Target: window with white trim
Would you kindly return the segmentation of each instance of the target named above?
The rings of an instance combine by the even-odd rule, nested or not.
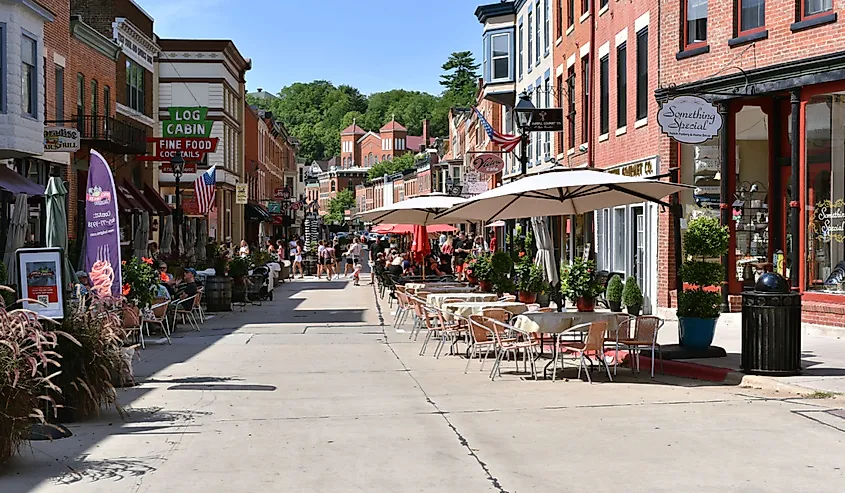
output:
[[[491,81],[507,80],[510,79],[511,70],[510,66],[511,50],[511,36],[509,32],[495,34],[491,36],[492,53]]]
[[[36,118],[38,117],[38,105],[37,98],[38,94],[37,75],[37,40],[22,33],[21,42],[21,77],[22,97],[21,106],[23,114]]]

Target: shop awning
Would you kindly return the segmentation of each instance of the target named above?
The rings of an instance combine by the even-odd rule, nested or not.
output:
[[[38,184],[19,174],[5,166],[0,166],[0,188],[14,194],[24,193],[30,196],[39,196],[44,195],[45,187]]]
[[[150,204],[154,206],[160,215],[169,215],[173,213],[171,208],[160,194],[150,186],[145,183],[142,192],[144,196]]]
[[[119,209],[126,212],[143,212],[145,209],[137,200],[126,187],[119,183],[116,187],[117,200]]]
[[[247,203],[245,206],[245,216],[247,220],[262,222],[272,222],[273,219],[270,213],[262,206],[257,204]]]
[[[144,211],[146,211],[152,214],[156,214],[157,210],[143,195],[132,183],[127,180],[123,180],[123,186],[134,199],[140,204]]]

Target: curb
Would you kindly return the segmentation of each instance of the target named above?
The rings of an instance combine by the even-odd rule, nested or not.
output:
[[[726,377],[725,382],[732,385],[736,385],[743,388],[750,388],[775,392],[793,394],[804,396],[814,394],[821,391],[814,388],[797,384],[784,382],[775,377],[770,377],[758,375],[748,375],[737,371],[733,371]],[[838,394],[830,392],[834,399],[842,398]]]

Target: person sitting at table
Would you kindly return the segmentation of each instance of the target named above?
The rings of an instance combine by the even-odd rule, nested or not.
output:
[[[394,256],[390,262],[390,264],[388,268],[388,272],[393,275],[397,277],[401,276],[404,270],[402,264],[403,260],[401,256]]]
[[[433,254],[427,258],[428,266],[428,271],[431,275],[438,276],[444,276],[445,274],[441,271],[439,262],[437,258]]]
[[[176,285],[177,289],[177,294],[180,299],[185,299],[197,294],[198,288],[195,278],[197,271],[192,268],[185,268],[182,280]]]
[[[81,298],[84,296],[88,295],[92,287],[88,273],[84,271],[79,271],[75,273],[79,283],[74,284],[73,290],[74,298]]]

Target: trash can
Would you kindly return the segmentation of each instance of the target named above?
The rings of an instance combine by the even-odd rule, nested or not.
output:
[[[801,370],[801,294],[791,291],[788,281],[783,277],[774,273],[764,273],[758,280],[753,291],[742,292],[742,349],[741,360],[742,370],[746,373],[768,375],[792,375],[799,374]]]

